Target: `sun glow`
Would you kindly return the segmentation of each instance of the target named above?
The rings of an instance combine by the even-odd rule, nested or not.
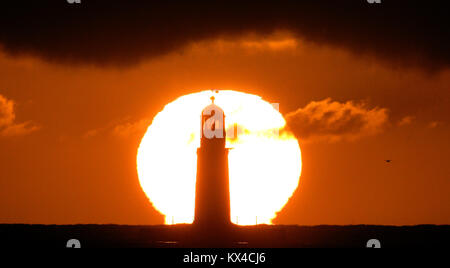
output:
[[[197,149],[200,145],[200,117],[202,109],[211,103],[210,97],[214,95],[216,104],[224,110],[227,135],[226,147],[231,149],[229,153],[229,162],[231,222],[241,225],[250,225],[262,223],[270,224],[276,213],[281,210],[298,186],[301,170],[301,154],[298,142],[294,136],[286,131],[280,131],[285,125],[285,120],[273,105],[263,100],[259,96],[228,90],[218,92],[206,91],[182,96],[166,106],[153,120],[141,142],[137,156],[137,169],[141,186],[155,208],[165,215],[165,224],[180,223],[192,223],[194,216]]]

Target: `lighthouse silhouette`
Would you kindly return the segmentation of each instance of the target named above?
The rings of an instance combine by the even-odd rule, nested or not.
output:
[[[197,151],[197,172],[195,196],[195,212],[194,225],[207,229],[225,228],[231,224],[230,219],[230,202],[229,181],[228,158],[228,149],[224,147],[226,142],[225,121],[225,116],[223,110],[214,103],[214,97],[211,97],[212,103],[203,109],[201,116],[201,139],[200,146]]]

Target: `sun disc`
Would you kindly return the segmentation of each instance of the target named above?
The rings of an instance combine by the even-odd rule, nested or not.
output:
[[[137,157],[137,169],[141,186],[155,208],[166,216],[165,220],[166,224],[179,223],[192,223],[194,217],[197,150],[200,144],[200,115],[203,108],[211,103],[210,97],[215,94],[215,103],[224,110],[227,133],[227,147],[231,148],[229,156],[231,222],[246,226],[257,223],[270,224],[276,213],[282,209],[298,186],[301,170],[301,152],[297,139],[287,131],[279,131],[286,123],[283,117],[273,106],[258,96],[230,90],[225,90],[218,93],[206,91],[183,96],[172,102],[156,115],[143,138],[139,147]],[[237,137],[232,136],[237,132]]]

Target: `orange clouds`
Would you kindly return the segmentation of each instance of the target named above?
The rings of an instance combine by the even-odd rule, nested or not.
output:
[[[111,123],[104,127],[88,130],[83,136],[83,138],[90,138],[101,135],[113,135],[117,137],[125,138],[137,136],[142,136],[146,131],[152,120],[145,118],[140,120],[131,122],[129,119],[123,119],[119,122],[115,122]]]
[[[14,114],[14,104],[11,100],[7,100],[7,99],[0,95],[0,127],[3,127],[9,125],[13,122],[15,117]]]
[[[428,127],[431,128],[435,128],[439,126],[441,126],[445,123],[438,121],[433,121],[429,123]]]
[[[410,125],[415,119],[415,117],[413,116],[407,116],[403,118],[398,122],[398,126],[403,126]]]
[[[283,38],[285,39],[274,40],[270,39],[266,40],[248,41],[242,41],[242,46],[253,50],[255,49],[262,50],[272,50],[277,51],[287,49],[294,49],[298,47],[298,40],[297,40],[293,38]]]
[[[1,95],[0,96],[0,136],[18,136],[27,134],[34,131],[38,129],[38,127],[34,125],[30,122],[19,123],[15,123],[14,101],[8,99]]]
[[[134,135],[143,135],[147,129],[151,122],[151,120],[147,119],[143,119],[136,122],[117,125],[114,127],[113,132],[115,135],[123,137],[128,137]]]
[[[329,98],[324,100],[311,102],[303,108],[297,110],[286,115],[287,126],[300,140],[324,139],[330,141],[336,141],[344,139],[353,140],[362,136],[373,135],[379,133],[387,123],[388,119],[387,109],[377,107],[370,109],[363,103],[357,103],[350,101],[342,103],[332,100]]]

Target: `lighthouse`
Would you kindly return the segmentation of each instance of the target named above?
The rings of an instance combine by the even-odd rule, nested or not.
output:
[[[200,146],[197,150],[197,171],[195,197],[195,212],[194,225],[203,227],[209,229],[221,228],[230,225],[230,202],[229,181],[228,158],[228,150],[225,146],[226,141],[225,122],[225,116],[223,110],[214,103],[214,97],[211,97],[212,103],[203,109],[201,116],[201,139]]]

